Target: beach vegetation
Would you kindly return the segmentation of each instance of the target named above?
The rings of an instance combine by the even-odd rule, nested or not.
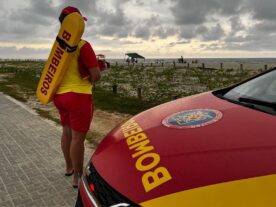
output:
[[[205,69],[193,67],[187,68],[182,65],[172,64],[155,65],[151,64],[112,64],[110,69],[103,72],[101,81],[94,85],[94,100],[96,108],[104,110],[132,114],[136,114],[149,108],[168,101],[187,96],[203,92],[217,89],[225,87],[243,80],[259,72],[258,70],[234,69],[215,69],[205,68]],[[0,61],[0,72],[1,78],[0,91],[9,95],[20,101],[27,101],[30,96],[35,97],[35,92],[45,61]],[[38,110],[38,113],[43,114],[43,112]]]

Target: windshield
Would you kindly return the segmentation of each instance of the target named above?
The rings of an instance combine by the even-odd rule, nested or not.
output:
[[[242,84],[226,92],[223,96],[225,99],[239,104],[253,108],[259,110],[273,114],[276,114],[276,70],[273,70],[269,72],[257,77]]]

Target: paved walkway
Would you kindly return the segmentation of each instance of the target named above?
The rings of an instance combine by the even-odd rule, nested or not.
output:
[[[43,119],[20,103],[0,93],[0,206],[15,207],[24,206],[28,207],[35,206],[55,206],[59,207],[66,206],[74,206],[77,194],[77,190],[72,188],[71,183],[71,177],[66,177],[63,175],[65,166],[60,148],[60,138],[61,130],[51,123]],[[85,162],[86,164],[91,153],[87,148]]]

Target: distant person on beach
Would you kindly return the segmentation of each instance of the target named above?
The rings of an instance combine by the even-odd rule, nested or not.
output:
[[[184,63],[184,60],[182,55],[181,58],[181,63]]]
[[[137,64],[137,60],[133,57],[131,57],[131,62],[134,63],[136,62]]]
[[[59,112],[62,126],[61,148],[64,156],[66,165],[65,176],[69,176],[73,175],[73,187],[77,189],[79,180],[83,172],[84,146],[84,142],[92,120],[94,107],[93,105],[92,92],[92,84],[100,79],[100,72],[95,54],[90,44],[86,40],[81,40],[78,45],[76,54],[71,62],[69,67],[54,97],[54,103]],[[77,8],[68,6],[62,10],[58,20],[62,23],[65,17],[70,14],[76,12],[81,14]],[[87,71],[88,76],[83,77],[83,70]],[[86,20],[85,16],[83,20]]]

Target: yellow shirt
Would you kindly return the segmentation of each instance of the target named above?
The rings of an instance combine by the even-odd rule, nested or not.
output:
[[[86,43],[84,40],[81,40],[76,51],[72,60],[69,67],[66,72],[63,79],[62,80],[56,93],[57,94],[61,94],[69,92],[72,92],[86,94],[92,94],[92,85],[90,81],[88,79],[84,80],[81,77],[78,67],[78,59],[80,54],[80,50],[82,46]]]

